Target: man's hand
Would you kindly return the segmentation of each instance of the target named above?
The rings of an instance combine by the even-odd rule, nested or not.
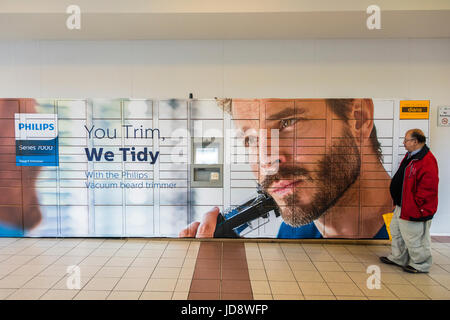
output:
[[[190,224],[187,228],[182,230],[179,234],[179,238],[213,238],[216,226],[217,218],[220,213],[220,209],[218,207],[214,207],[213,209],[203,215],[202,222],[194,222]]]

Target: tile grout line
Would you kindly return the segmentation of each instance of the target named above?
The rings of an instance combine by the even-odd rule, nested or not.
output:
[[[265,266],[264,259],[263,261],[263,256],[261,252],[260,244],[258,243],[257,242],[257,246],[259,254],[261,258],[261,262],[263,266],[264,273],[267,280],[267,283],[269,287],[270,291],[270,295],[273,301],[273,296],[272,289],[270,285],[269,279],[267,273]],[[252,294],[253,292],[253,287],[252,289]]]
[[[305,297],[305,296],[297,280],[290,264],[289,265],[289,261],[286,256],[285,252],[281,246],[280,247],[280,248],[283,253],[284,258],[286,262],[289,267],[289,269],[293,276],[294,276],[295,282],[303,298]],[[309,259],[311,260],[308,254],[306,253]]]
[[[191,240],[189,240],[189,245],[187,249],[187,251],[184,258],[183,263],[181,267],[180,273],[178,275],[177,282],[176,282],[174,290],[172,296],[172,300],[174,300],[174,297],[177,292],[176,290],[179,282],[181,281],[179,280],[186,280],[181,278],[180,277],[181,273],[183,270],[183,266],[185,265],[187,257],[188,257],[189,252],[193,247],[193,243],[195,243]],[[192,283],[192,280],[193,274],[190,280]],[[198,255],[198,250],[197,253]],[[184,292],[183,290],[182,292]],[[186,298],[187,300],[187,297]]]
[[[144,287],[139,296],[138,300],[141,300],[141,298],[144,292],[145,292],[145,288],[147,287],[150,280],[155,270],[153,270],[148,279]],[[156,266],[159,264],[160,260],[164,254],[167,249],[168,245],[169,245],[170,241],[168,241],[164,248],[163,252],[161,254],[158,259],[158,261],[155,267],[156,270]]]
[[[367,299],[372,300],[371,298],[375,298],[378,296],[372,296],[366,295],[362,289],[361,288],[349,274],[347,274],[351,271],[345,271],[344,269],[345,272],[356,286],[364,295]],[[399,298],[401,301],[401,297],[398,296],[389,288],[388,283],[383,282],[381,279],[380,279],[382,287],[395,297],[395,298]],[[368,262],[366,261],[362,261],[358,259],[363,265],[366,269],[367,271],[367,266]],[[371,248],[368,248],[372,255],[379,257],[376,253],[375,251],[371,250]],[[392,273],[398,275],[397,271]],[[353,254],[351,251],[350,253],[353,255]],[[365,272],[366,274],[368,273],[366,272]]]
[[[100,266],[100,267],[90,278],[78,291],[72,298],[71,300],[74,300],[83,290],[101,269],[111,260],[120,249],[124,246],[127,241],[124,241],[120,247],[116,248],[116,249],[113,255],[110,256],[109,259],[106,260],[104,264]],[[77,264],[77,265],[81,263],[89,257],[90,257],[92,253],[101,247],[106,241],[105,239],[99,246],[94,249],[96,250],[92,250],[92,252],[81,261]]]
[[[63,256],[59,256],[59,258],[51,264],[50,264],[38,273],[38,274],[34,275],[19,288],[14,288],[14,292],[13,292],[4,299],[6,299],[13,295],[14,294],[18,291],[22,289],[26,289],[28,288],[23,288],[25,285],[34,279],[40,274],[46,270],[55,262],[61,258]],[[46,252],[53,248],[57,246],[57,244],[61,243],[62,241],[60,240],[52,246],[48,247],[44,252]],[[31,245],[24,248],[19,253],[25,250],[30,248],[40,240],[35,240],[37,241],[32,242]],[[37,298],[37,300],[47,293],[50,289],[47,289],[46,291]],[[19,267],[12,272],[16,271],[22,267],[26,265],[24,264]],[[42,252],[41,254],[34,256],[34,258],[33,259],[39,256],[42,256]],[[57,281],[59,282],[64,276],[63,276]],[[32,289],[38,290],[40,289],[34,288],[29,288]],[[69,250],[69,251],[75,248],[76,246]],[[41,290],[45,290],[45,287],[44,289]],[[81,240],[80,243],[82,242]]]
[[[187,300],[189,300],[189,295],[191,291],[194,278],[196,267],[197,267],[198,257],[201,250],[202,242],[200,242],[198,252],[197,250],[197,255],[195,259],[196,259],[194,267],[194,271],[192,276],[190,285],[189,287]]]
[[[177,282],[174,289],[172,296],[172,300],[174,300],[173,298],[176,292],[177,292],[176,290],[179,280],[186,280],[181,278],[180,277],[182,270],[183,272],[183,267],[186,262],[187,257],[189,252],[193,246],[194,241],[190,240],[189,243],[189,245],[184,259],[183,262],[180,272],[178,275]],[[198,253],[198,249],[196,249],[197,254],[194,259],[197,259]],[[193,273],[192,275],[190,280],[192,284]],[[189,296],[189,289],[187,293]],[[184,292],[186,291],[181,291]],[[187,297],[186,298],[187,300]]]
[[[353,284],[360,290],[364,297],[368,299],[369,300],[371,300],[371,296],[366,295],[359,285],[358,284],[349,274],[350,271],[347,271],[343,269],[346,275],[351,279]],[[367,261],[362,261],[356,257],[355,257],[366,269],[367,271],[366,262]],[[392,294],[395,298],[396,296],[386,285],[385,289]],[[347,247],[346,250],[349,251],[349,255],[350,254],[354,257],[353,251],[352,253]],[[368,250],[372,252],[372,254],[376,256],[375,252]],[[380,283],[383,285],[383,282]],[[365,272],[366,274],[368,273],[366,272]]]
[[[245,268],[244,272],[246,273],[249,283],[250,287],[250,293],[252,300],[254,300],[254,296],[253,291],[251,284],[250,274],[247,259],[246,250],[245,246],[245,242],[243,242],[241,243],[243,250],[243,255],[242,259],[245,260]]]
[[[306,250],[305,246],[302,245],[302,247],[309,260],[312,264],[314,266],[315,270],[320,276],[329,290],[332,292],[334,297],[335,297],[334,294],[331,289],[328,285],[326,280],[323,277],[321,272],[318,268],[314,261],[311,257],[308,252],[308,250]],[[304,295],[304,297],[306,301],[306,297]],[[298,282],[296,278],[297,283],[298,285]],[[300,289],[300,284],[299,287]]]
[[[74,300],[84,289],[89,283],[112,258],[114,258],[116,253],[125,245],[127,241],[124,241],[121,246],[111,249],[115,249],[115,251],[112,255],[106,256],[92,256],[92,253],[96,251],[101,248],[100,247],[107,242],[106,239],[102,239],[104,240],[97,246],[93,248],[92,252],[91,252],[80,261],[76,264],[77,266],[87,259],[91,257],[105,257],[107,258],[103,264],[91,266],[94,267],[99,267],[97,271],[92,275],[90,276],[88,281],[78,290],[79,289],[67,289],[70,290],[78,291],[70,300]],[[65,290],[63,289],[53,289],[54,286],[62,280],[62,279],[66,277],[67,273],[62,276],[62,278],[43,295],[39,298],[42,298],[48,291],[53,290]],[[81,241],[78,245],[71,249],[69,252],[78,247],[85,241]],[[94,291],[104,291],[102,290],[91,290]],[[85,266],[88,267],[92,267],[90,266]],[[106,249],[110,249],[112,248],[108,248]],[[91,247],[86,247],[89,248]],[[64,266],[66,265],[61,265]]]
[[[123,279],[123,275],[125,275],[128,270],[129,270],[131,266],[136,260],[144,249],[148,241],[146,241],[146,242],[141,248],[138,253],[133,260],[128,266],[125,270],[124,272],[117,282],[113,287],[109,293],[105,298],[105,300],[108,300],[108,298],[117,286],[121,281]],[[119,249],[119,250],[123,247],[122,245]],[[124,244],[128,242],[128,239]],[[118,250],[115,252],[117,253]],[[99,272],[101,269],[100,267]],[[107,263],[106,261],[105,265]],[[96,275],[98,273],[97,271]],[[158,262],[159,264],[159,261]],[[94,276],[95,278],[95,275]],[[145,287],[144,288],[145,290]],[[141,293],[142,295],[142,292]]]
[[[27,281],[19,288],[14,288],[15,291],[13,292],[9,295],[5,299],[12,295],[16,292],[22,289],[27,289],[27,288],[23,288],[25,285],[34,279],[40,274],[46,270],[51,266],[57,261],[65,255],[65,254],[56,259],[52,264],[50,264],[45,268],[42,270],[37,274],[33,276]],[[60,240],[52,246],[48,247],[44,252],[46,252],[53,248],[57,246],[57,244],[61,243],[62,241]],[[39,241],[37,240],[34,242],[29,246],[24,248],[22,251],[31,247],[36,243]],[[51,288],[49,288],[41,295],[36,299],[39,299],[47,293]],[[68,252],[69,252],[74,249],[80,244],[84,241],[80,241],[77,245],[68,250]],[[42,253],[33,257],[33,259],[39,256],[42,256]],[[25,266],[25,264],[18,267],[20,268],[15,269],[15,271],[24,266]],[[61,279],[65,277],[63,276],[59,279],[57,283],[62,280]],[[39,288],[30,288],[28,289],[32,289],[39,290]],[[41,289],[45,291],[46,288]]]
[[[59,260],[62,256],[60,256],[57,260],[53,261],[53,263],[49,265],[38,273],[40,274],[49,268],[55,262]],[[24,286],[28,283],[34,279],[39,275],[37,274],[38,275],[34,275],[30,280],[23,284],[21,288],[17,290],[23,289]],[[36,300],[38,300],[46,294],[53,286],[49,287],[44,293],[39,296]],[[51,248],[56,247],[56,245],[63,241],[59,241],[56,244],[44,251],[45,252],[49,251]],[[65,277],[65,275],[63,275],[58,281],[53,285],[55,285]],[[80,243],[68,251],[69,252],[79,245],[81,243],[84,241],[80,241]],[[42,257],[42,253],[38,255]]]
[[[198,253],[196,264],[194,270],[194,274],[199,276],[192,279],[191,285],[187,299],[194,299],[203,296],[207,296],[208,293],[215,294],[219,300],[228,299],[228,296],[235,294],[246,296],[248,300],[252,299],[253,295],[251,287],[251,283],[245,253],[245,248],[244,243],[227,243],[223,241],[212,243],[201,243]],[[216,289],[212,291],[202,289],[198,292],[193,289],[194,285],[199,285],[208,281],[215,283]],[[208,276],[204,279],[199,272],[204,268],[209,269],[213,272],[212,276]],[[241,275],[246,270],[246,278],[242,280],[240,276],[236,278],[233,274],[237,272]],[[238,293],[233,291],[235,284],[239,289]],[[216,267],[208,268],[208,263],[212,263]],[[225,286],[224,285],[227,281],[227,292],[224,292]],[[225,268],[226,261],[231,267]],[[241,284],[246,286],[246,289],[240,287]],[[234,263],[240,267],[233,268]],[[225,260],[230,257],[230,261]],[[230,276],[226,276],[228,272]]]
[[[20,255],[21,252],[25,250],[30,248],[40,240],[38,239],[35,241],[31,242],[29,246],[25,246],[18,251],[13,254],[8,254],[8,258],[1,262],[2,263],[11,258],[15,256],[31,256],[34,257],[27,261],[28,262],[32,260],[38,256],[30,255]],[[26,264],[22,264],[20,265],[16,265],[17,267],[6,274],[2,276],[0,276],[0,280],[4,279],[5,278],[25,265]],[[12,244],[20,242],[20,240],[24,240],[22,239],[16,238],[14,242],[8,243],[5,247],[4,245],[5,248]],[[48,247],[46,251],[48,251],[48,250],[53,247]],[[53,246],[57,245],[55,243]],[[43,253],[39,254],[40,255]]]
[[[326,286],[331,293],[333,297],[337,300],[337,298],[333,291],[330,287],[328,283],[328,281],[326,281],[322,274],[322,272],[327,272],[325,271],[320,271],[317,267],[314,261],[310,255],[309,254],[307,250],[305,250],[306,254],[309,258],[311,262],[314,266],[321,277],[323,279]],[[321,251],[324,250],[329,255],[330,255],[334,262],[336,263],[341,267],[334,257],[333,257],[327,249],[326,247],[321,246]],[[316,261],[319,262],[321,261]]]
[[[349,274],[350,271],[346,271],[342,266],[340,262],[333,256],[327,248],[324,249],[332,256],[332,257],[335,262],[342,268],[342,272],[350,279],[352,284],[354,284],[357,289],[362,293],[362,297],[367,298],[369,301],[370,297],[365,294],[358,285],[355,281]],[[352,252],[346,248],[345,248],[347,252],[346,254],[349,254],[365,267],[365,263],[354,256],[353,252]],[[330,288],[336,298],[337,298],[332,289]],[[328,282],[326,280],[326,282],[328,286]],[[335,283],[339,283],[341,282],[337,282]]]
[[[111,255],[110,259],[106,260],[103,265],[100,266],[99,270],[93,275],[90,278],[79,290],[77,289],[67,289],[70,290],[79,291],[69,300],[74,300],[80,293],[83,289],[95,276],[112,257]],[[90,257],[92,253],[101,247],[106,241],[104,238],[103,241],[96,247],[83,259],[76,264],[79,268],[79,265],[89,257]],[[67,276],[67,271],[58,282],[50,288],[41,296],[38,298],[40,299],[58,283]],[[81,245],[81,244],[86,241],[84,240],[77,245],[66,253],[66,254]],[[117,248],[116,252],[120,249],[120,248],[121,247]],[[81,267],[80,268],[80,272],[82,272]],[[68,267],[64,265],[66,268]]]

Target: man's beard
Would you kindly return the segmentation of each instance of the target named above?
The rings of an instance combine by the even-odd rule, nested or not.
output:
[[[345,128],[342,140],[333,146],[333,152],[335,148],[343,154],[331,154],[324,155],[323,159],[319,162],[319,170],[316,177],[317,191],[309,203],[301,203],[297,194],[302,189],[296,189],[290,194],[284,198],[285,206],[281,207],[283,221],[291,226],[296,227],[308,224],[325,214],[329,208],[333,207],[336,203],[360,175],[361,157],[355,139],[351,134],[348,129]],[[295,165],[288,167],[279,166],[279,170],[276,174],[266,177],[260,186],[267,192],[270,185],[280,180],[288,180],[292,179],[294,181],[299,179],[313,181],[311,173],[301,165],[297,166]]]

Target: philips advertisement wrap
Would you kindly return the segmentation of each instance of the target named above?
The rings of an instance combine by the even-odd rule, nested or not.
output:
[[[382,216],[393,211],[393,206],[389,190],[390,180],[405,152],[402,144],[404,132],[412,128],[420,128],[429,136],[429,101],[420,101],[420,108],[405,107],[405,102],[395,99],[240,99],[236,98],[196,99],[59,99],[2,98],[0,102],[0,237],[189,237],[311,239],[322,238],[367,239],[388,239],[388,229]],[[198,226],[208,220],[208,231]]]

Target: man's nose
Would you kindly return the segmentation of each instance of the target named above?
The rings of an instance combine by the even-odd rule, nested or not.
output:
[[[279,149],[274,151],[276,152],[269,153],[271,152],[267,152],[266,156],[262,155],[262,159],[260,159],[260,163],[265,166],[275,165],[277,164],[286,163],[288,160],[288,155],[284,152],[284,148],[280,147],[282,148],[277,148]]]
[[[261,173],[264,175],[269,175],[276,174],[278,171],[280,165],[285,164],[288,160],[288,159],[287,155],[283,153],[281,147],[279,151],[274,154],[267,154],[265,157],[263,154],[260,160]]]
[[[279,166],[284,164],[288,162],[292,162],[294,158],[293,149],[294,141],[280,141],[279,130],[266,128],[260,132],[260,148],[259,152],[260,156],[260,167],[263,175],[268,175],[277,174]]]

